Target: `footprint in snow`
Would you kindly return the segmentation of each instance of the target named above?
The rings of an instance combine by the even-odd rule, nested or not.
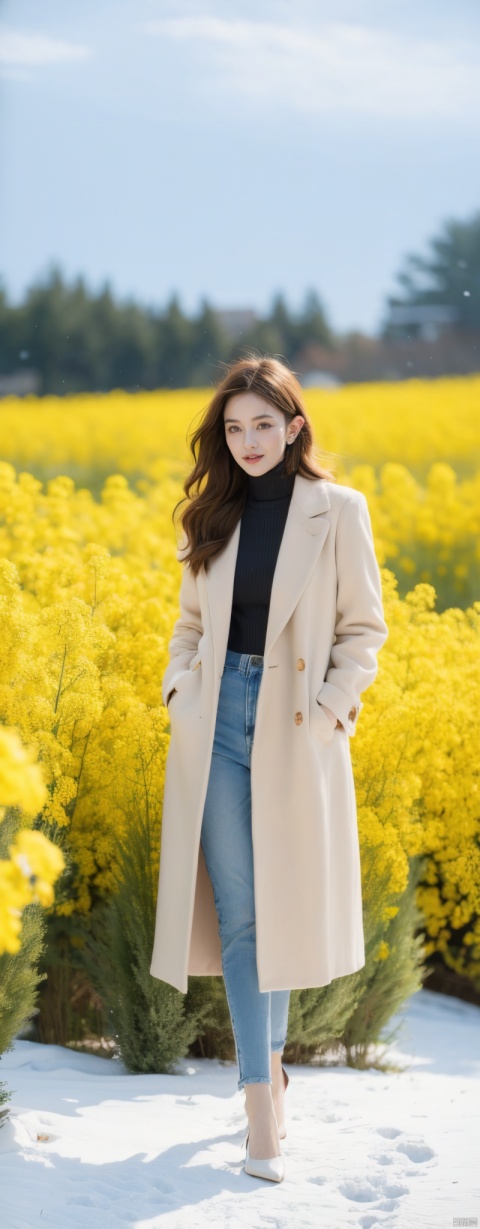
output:
[[[395,1152],[405,1154],[409,1160],[418,1164],[425,1163],[433,1159],[436,1154],[424,1141],[418,1142],[408,1139],[399,1141],[396,1145]],[[402,1134],[401,1130],[391,1127],[382,1127],[377,1129],[377,1133],[384,1139],[398,1139]],[[380,1164],[384,1164],[391,1163],[394,1153],[390,1158],[384,1153],[376,1158]]]
[[[395,1200],[408,1193],[409,1189],[400,1183],[383,1179],[383,1175],[373,1176],[370,1181],[352,1179],[339,1185],[339,1191],[345,1198],[357,1202],[377,1202],[381,1199]]]
[[[412,1161],[418,1163],[423,1163],[432,1159],[436,1154],[429,1146],[408,1141],[397,1145],[397,1152],[403,1153]]]

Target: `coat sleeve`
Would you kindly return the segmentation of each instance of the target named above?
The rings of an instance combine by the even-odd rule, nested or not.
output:
[[[380,572],[375,554],[370,516],[366,499],[362,492],[355,491],[354,495],[346,500],[338,518],[336,538],[337,582],[337,611],[334,642],[324,682],[316,700],[330,708],[350,736],[355,734],[357,719],[363,705],[360,696],[374,681],[378,670],[377,654],[389,634],[384,618]]]
[[[176,684],[176,680],[188,667],[197,650],[199,641],[203,633],[203,628],[196,577],[193,574],[187,561],[184,561],[179,597],[180,614],[175,624],[172,636],[168,644],[169,661],[162,679],[162,697],[165,704]],[[180,546],[177,552],[177,558],[182,559],[185,547]]]

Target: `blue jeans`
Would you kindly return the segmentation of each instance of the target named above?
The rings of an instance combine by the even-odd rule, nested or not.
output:
[[[219,923],[224,981],[234,1036],[239,1073],[238,1088],[242,1089],[245,1083],[271,1083],[270,1051],[283,1052],[287,1033],[290,990],[260,992],[256,960],[256,936],[251,809],[251,759],[258,694],[263,670],[264,657],[227,650],[221,682],[210,771],[201,829],[201,842],[207,868],[211,880]]]

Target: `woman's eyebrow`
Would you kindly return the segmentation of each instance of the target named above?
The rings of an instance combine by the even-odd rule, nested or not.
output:
[[[252,420],[253,422],[257,419],[262,419],[268,417],[273,418],[273,415],[266,412],[259,415],[254,416]],[[231,418],[225,418],[223,422],[237,422],[241,421]]]

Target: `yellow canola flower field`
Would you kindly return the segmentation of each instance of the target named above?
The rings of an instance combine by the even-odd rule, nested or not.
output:
[[[172,514],[190,465],[186,440],[208,398],[208,389],[132,396],[123,393],[17,405],[18,428],[12,404],[0,406],[0,421],[9,421],[8,445],[16,465],[29,463],[31,471],[18,472],[7,459],[0,463],[0,719],[37,747],[48,789],[42,812],[44,835],[61,841],[70,874],[68,895],[58,893],[56,912],[85,914],[114,888],[118,838],[127,837],[132,815],[148,817],[154,853],[145,871],[156,891],[162,799],[169,724],[160,694],[168,643],[177,614],[180,576]],[[389,922],[407,883],[410,857],[425,857],[425,871],[416,895],[425,917],[426,952],[440,951],[448,965],[476,979],[480,978],[480,821],[476,714],[480,706],[478,566],[478,425],[474,411],[480,380],[472,379],[374,386],[308,395],[320,456],[332,464],[326,447],[349,458],[351,469],[337,472],[339,479],[365,490],[371,511],[390,636],[380,654],[377,684],[367,693],[352,750],[358,805],[366,915]],[[436,598],[439,548],[445,551],[446,586],[455,584],[458,559],[466,567],[468,585],[461,599],[440,607]],[[92,488],[75,484],[79,464],[89,470]],[[62,466],[65,472],[49,479],[44,468]],[[389,959],[388,945],[381,941],[376,958]],[[100,483],[99,475],[108,465],[111,473]]]
[[[130,393],[118,390],[105,394],[80,394],[64,397],[5,397],[0,403],[0,458],[33,470],[39,465],[49,477],[67,464],[90,472],[155,475],[156,462],[168,458],[172,473],[183,471],[188,460],[184,441],[192,424],[196,425],[214,390],[210,388]],[[350,384],[334,390],[304,389],[303,394],[321,452],[336,456],[341,467],[349,470],[353,465],[365,463],[377,467],[389,461],[402,464],[421,475],[435,462],[445,461],[461,475],[480,466],[480,448],[478,410],[480,402],[480,375],[427,380]]]
[[[333,469],[339,482],[351,483],[368,496],[380,563],[395,570],[402,598],[416,582],[434,585],[438,611],[459,603],[463,608],[480,595],[480,375],[462,377],[352,385],[333,390],[304,389],[305,402],[313,424],[319,460]],[[187,441],[211,396],[212,388],[130,393],[119,390],[106,394],[87,394],[65,397],[8,397],[0,401],[0,457],[45,481],[56,476],[71,476],[78,487],[87,487],[98,499],[105,480],[113,474],[124,474],[141,493],[144,484],[169,482],[168,493],[179,499],[181,484],[192,463]]]

